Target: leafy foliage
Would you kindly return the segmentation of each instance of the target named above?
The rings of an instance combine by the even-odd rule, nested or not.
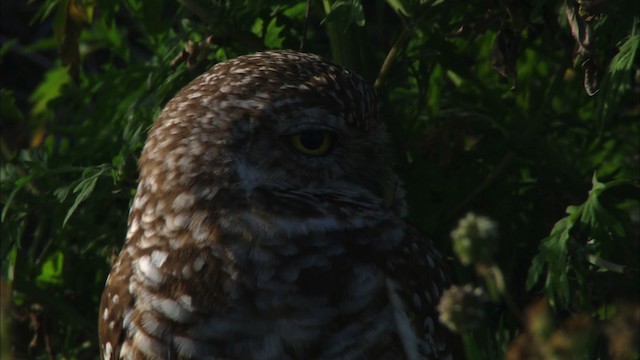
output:
[[[578,294],[587,293],[590,282],[584,281],[588,274],[588,270],[578,264],[585,261],[585,257],[596,266],[606,271],[613,271],[624,273],[624,266],[612,266],[612,263],[597,261],[597,256],[608,243],[614,243],[623,245],[627,235],[621,222],[601,204],[600,198],[603,192],[616,186],[627,185],[628,181],[613,181],[606,184],[600,183],[594,174],[592,188],[589,192],[589,196],[586,202],[578,206],[570,206],[566,209],[568,215],[557,222],[554,226],[549,237],[542,240],[540,251],[533,260],[527,283],[527,288],[532,288],[546,271],[545,288],[546,294],[551,304],[569,308],[571,287],[569,276],[572,271],[576,272],[576,278],[583,281],[577,281],[574,285],[582,287]],[[608,256],[615,256],[611,251],[616,252],[624,249],[610,249]],[[577,258],[570,259],[568,254],[572,254]],[[587,242],[580,242],[575,240],[583,240],[587,238]],[[603,299],[591,299],[599,302]],[[569,264],[570,260],[576,264]]]
[[[540,295],[549,299],[558,324],[571,312],[607,324],[620,303],[638,304],[640,228],[639,148],[640,78],[637,56],[640,43],[638,2],[627,0],[613,2],[549,1],[458,2],[405,0],[328,0],[308,2],[292,0],[249,1],[161,0],[46,0],[40,3],[16,2],[3,4],[1,61],[2,165],[0,172],[1,200],[2,358],[97,358],[96,320],[99,297],[113,257],[124,240],[128,207],[136,186],[137,160],[148,130],[164,103],[190,80],[216,62],[268,48],[292,48],[317,53],[349,67],[375,83],[396,148],[396,168],[406,184],[411,221],[434,238],[440,250],[449,257],[459,283],[477,282],[477,273],[453,261],[449,235],[460,217],[472,210],[499,223],[499,246],[492,265],[504,279],[500,292],[510,295],[487,310],[486,326],[465,335],[469,359],[500,358],[517,347],[516,335],[531,328],[521,325],[518,313]],[[588,356],[601,357],[618,354],[615,346],[589,346]],[[603,344],[606,331],[585,339],[589,344]]]

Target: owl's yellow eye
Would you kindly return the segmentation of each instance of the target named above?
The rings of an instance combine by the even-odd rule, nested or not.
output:
[[[290,136],[291,143],[295,149],[305,154],[315,156],[320,156],[326,154],[331,149],[333,142],[333,138],[330,132],[323,130],[307,130]]]

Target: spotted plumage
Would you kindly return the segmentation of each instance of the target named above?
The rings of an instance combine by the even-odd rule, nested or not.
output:
[[[130,214],[126,242],[114,264],[102,297],[99,321],[101,354],[106,359],[450,359],[453,343],[447,343],[449,335],[438,323],[435,306],[448,281],[443,262],[430,243],[404,222],[405,208],[402,188],[390,167],[387,133],[372,88],[359,76],[317,56],[290,51],[273,51],[249,55],[215,65],[180,91],[167,105],[153,127],[140,158],[140,180]]]

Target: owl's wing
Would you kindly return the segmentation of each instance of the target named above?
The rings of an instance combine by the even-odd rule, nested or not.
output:
[[[158,246],[143,248],[127,242],[115,263],[106,284],[101,303],[99,325],[100,346],[103,359],[129,358],[134,359],[148,358],[163,359],[190,358],[212,358],[212,350],[206,332],[208,323],[203,321],[229,307],[228,298],[223,291],[224,283],[228,283],[231,270],[223,265],[222,254],[214,255],[210,249],[196,244],[184,244],[178,252]],[[234,287],[228,284],[227,289],[233,291]]]
[[[426,359],[464,359],[464,351],[460,337],[452,333],[439,322],[437,308],[440,297],[444,290],[450,286],[450,279],[445,261],[435,249],[431,240],[423,236],[412,226],[407,225],[407,231],[402,245],[398,249],[396,254],[391,254],[390,259],[387,264],[388,274],[386,285],[389,299],[394,309],[394,316],[399,337],[407,359],[411,360]]]
[[[128,288],[129,281],[132,271],[130,262],[118,262],[107,279],[104,291],[103,291],[99,313],[99,323],[98,327],[100,343],[101,358],[105,360],[114,360],[119,358],[120,351],[125,341],[125,337],[124,322],[127,321],[127,316],[133,307],[134,300]]]

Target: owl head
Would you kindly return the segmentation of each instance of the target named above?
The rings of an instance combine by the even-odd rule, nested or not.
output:
[[[373,89],[358,75],[315,55],[289,51],[270,51],[240,57],[214,66],[185,87],[168,103],[152,129],[141,158],[141,181],[139,189],[162,193],[168,201],[164,205],[178,212],[184,208],[206,208],[207,218],[223,212],[227,219],[250,223],[267,231],[281,226],[276,219],[287,219],[290,232],[300,226],[305,230],[353,225],[387,214],[397,216],[402,207],[399,187],[390,167],[388,156],[388,137]]]

